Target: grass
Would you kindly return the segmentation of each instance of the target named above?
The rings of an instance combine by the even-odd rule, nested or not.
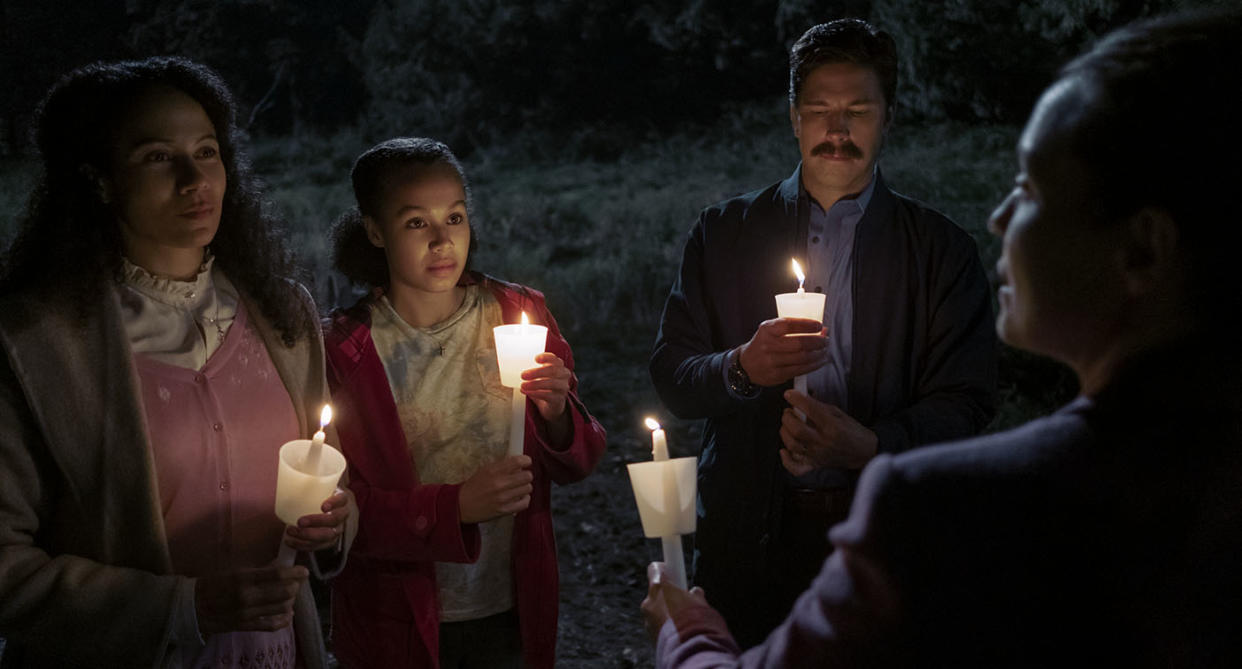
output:
[[[570,129],[562,146],[557,134],[533,132],[506,145],[477,151],[463,160],[474,189],[476,210],[472,225],[481,245],[474,266],[490,273],[541,289],[576,351],[585,391],[597,377],[609,391],[600,401],[619,402],[617,419],[627,422],[659,407],[644,370],[666,294],[677,269],[685,236],[701,208],[726,197],[756,189],[786,177],[799,160],[782,101],[730,108],[711,124],[670,135],[621,140],[598,128],[600,143],[614,147],[607,159],[589,157],[591,152],[573,150],[592,129]],[[943,125],[908,127],[897,124],[893,128],[880,163],[887,180],[896,190],[929,203],[951,217],[976,239],[985,268],[993,267],[1000,245],[986,230],[986,217],[1008,188],[1014,171],[1013,148],[1018,131],[1015,127]],[[258,138],[251,150],[255,171],[264,179],[273,206],[289,221],[291,242],[314,277],[312,289],[322,308],[350,302],[357,293],[330,269],[328,234],[332,221],[353,203],[348,173],[355,157],[375,142],[355,127],[334,134]],[[1001,371],[1004,406],[994,428],[1016,424],[1058,405],[1073,388],[1062,368],[1006,349]],[[0,163],[0,237],[9,238],[34,178],[35,165],[28,160]],[[581,154],[555,160],[559,152]]]

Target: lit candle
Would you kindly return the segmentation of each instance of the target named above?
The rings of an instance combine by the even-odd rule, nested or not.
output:
[[[687,588],[687,582],[681,534],[694,531],[693,504],[683,504],[683,493],[690,492],[688,500],[693,500],[695,458],[677,458],[670,461],[665,433],[657,421],[649,417],[644,421],[652,436],[652,462],[632,464],[628,466],[646,537],[660,536],[662,545],[664,562],[670,573],[671,581],[680,588]]]
[[[325,436],[324,429],[331,420],[332,416],[332,410],[330,405],[324,405],[321,412],[320,429],[314,434],[309,448],[306,455],[305,471],[313,473],[318,471],[321,457],[322,448],[324,444]]]
[[[320,430],[316,432],[311,440],[299,439],[288,442],[281,446],[279,454],[275,501],[275,512],[278,518],[287,525],[294,526],[302,516],[322,513],[322,503],[333,494],[346,465],[345,457],[335,448],[325,443],[324,429],[333,416],[330,407],[325,406],[321,414]],[[284,565],[292,565],[297,552],[287,544],[282,536],[277,562]]]
[[[534,358],[546,348],[547,326],[529,324],[529,319],[523,310],[521,317],[521,323],[497,326],[493,330],[502,385],[513,388],[511,407],[511,419],[508,455],[517,455],[523,453],[526,400],[520,389],[522,372],[537,366]]]
[[[652,445],[653,461],[663,461],[668,460],[669,456],[665,432],[661,427],[659,423],[652,418],[649,417],[644,420],[647,428],[652,431]]]
[[[805,276],[801,267],[794,258],[792,264],[793,271],[799,282],[799,286],[796,293],[784,293],[776,295],[778,317],[785,318],[801,318],[815,320],[822,324],[824,312],[825,295],[821,293],[806,293],[803,287]],[[806,375],[799,375],[794,378],[794,388],[803,394],[807,393]],[[799,417],[806,419],[802,412],[798,412]]]

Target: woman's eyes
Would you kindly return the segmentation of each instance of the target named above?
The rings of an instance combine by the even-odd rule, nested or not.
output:
[[[156,150],[148,153],[143,156],[143,162],[152,163],[166,162],[172,160],[173,156],[172,152],[165,150]],[[193,155],[195,159],[202,160],[210,160],[218,158],[219,154],[218,148],[213,146],[205,146],[196,150]]]
[[[451,215],[448,219],[448,225],[456,225],[460,224],[464,221],[464,217],[460,214],[455,213]]]

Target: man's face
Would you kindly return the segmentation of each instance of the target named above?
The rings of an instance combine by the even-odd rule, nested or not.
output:
[[[1059,359],[1077,369],[1098,355],[1119,327],[1118,311],[1126,298],[1119,266],[1122,226],[1098,219],[1093,212],[1088,170],[1072,153],[1071,134],[1091,102],[1087,89],[1077,79],[1059,81],[1043,94],[1022,134],[1018,148],[1019,171],[1013,189],[992,214],[988,227],[1003,240],[1001,256],[997,264],[999,312],[996,331],[1006,343]]]
[[[802,158],[802,178],[807,189],[818,199],[827,197],[834,201],[842,196],[860,192],[869,183],[888,125],[886,102],[880,80],[873,68],[852,63],[842,62],[819,65],[805,79],[798,101],[790,110],[791,120]],[[821,206],[830,207],[832,202],[821,202]]]

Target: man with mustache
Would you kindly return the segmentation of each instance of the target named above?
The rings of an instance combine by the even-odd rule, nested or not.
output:
[[[662,565],[652,564],[653,584],[643,605],[650,631],[659,630],[658,667],[694,667],[1240,667],[1242,659],[1238,622],[1242,596],[1242,359],[1236,335],[1242,304],[1236,266],[1242,236],[1236,187],[1242,180],[1242,131],[1233,108],[1208,101],[1211,92],[1242,86],[1242,11],[1190,14],[1149,20],[1118,30],[1069,65],[1043,94],[1019,140],[1016,184],[991,217],[990,228],[1003,239],[997,331],[1010,344],[1061,360],[1077,373],[1082,395],[1052,415],[1014,430],[873,460],[864,472],[850,518],[830,533],[836,549],[787,619],[761,645],[741,654],[721,619],[698,593],[658,583]],[[1169,119],[1193,118],[1194,133],[1169,133]]]
[[[680,271],[668,298],[649,366],[654,384],[667,408],[681,418],[706,418],[699,468],[699,512],[694,573],[743,646],[759,642],[787,613],[797,595],[809,584],[828,552],[827,528],[846,517],[859,471],[876,453],[896,453],[924,444],[974,435],[990,421],[995,405],[996,349],[989,289],[973,239],[941,214],[888,188],[876,163],[893,115],[897,75],[896,50],[892,37],[861,20],[846,19],[812,27],[793,45],[790,58],[790,119],[803,161],[787,180],[705,209],[689,234]],[[806,268],[805,290],[826,293],[823,321],[776,318],[774,295],[796,290],[791,257]],[[808,375],[807,395],[790,389],[796,375]]]

